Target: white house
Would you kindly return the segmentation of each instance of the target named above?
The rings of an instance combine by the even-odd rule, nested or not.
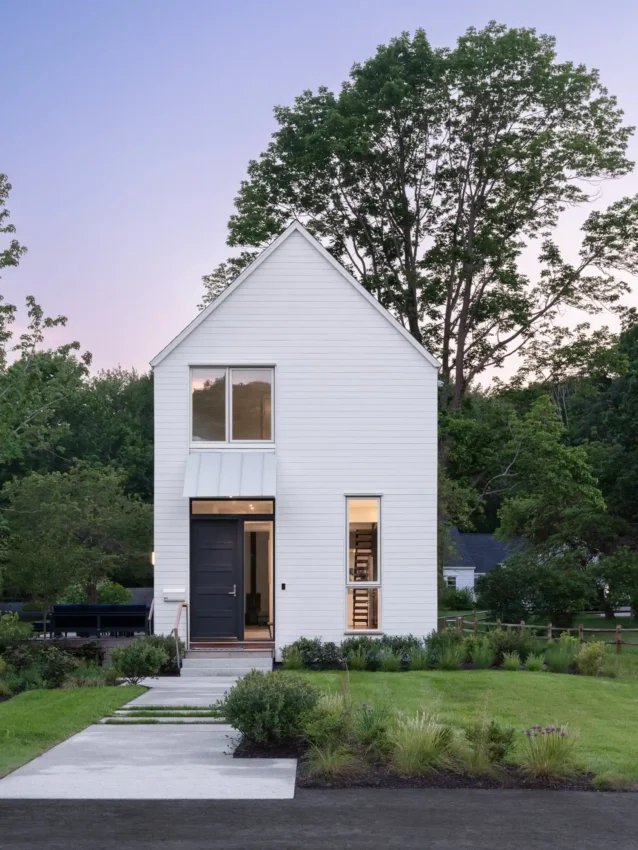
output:
[[[259,641],[276,650],[304,635],[339,642],[348,634],[425,634],[435,628],[437,613],[437,362],[298,222],[294,222],[212,303],[152,361],[155,385],[155,633],[172,633],[180,610],[179,632],[193,647]]]
[[[461,533],[455,526],[449,529],[450,541],[445,547],[443,570],[445,583],[448,587],[460,590],[468,589],[474,592],[476,579],[480,576],[488,573],[496,566],[501,564],[518,551],[522,544],[517,540],[504,542],[490,533]]]

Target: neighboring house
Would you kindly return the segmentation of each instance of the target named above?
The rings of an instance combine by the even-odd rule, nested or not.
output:
[[[339,642],[348,634],[426,634],[437,626],[437,362],[298,222],[294,222],[211,304],[153,360],[155,394],[155,632],[169,634],[175,627],[180,600],[188,602],[188,615],[180,620],[180,635],[196,645],[224,641],[267,640],[278,649],[304,635]]]
[[[446,548],[443,571],[446,585],[456,589],[466,589],[474,590],[476,577],[487,573],[495,566],[502,563],[516,551],[516,543],[505,543],[488,533],[460,533],[456,527],[449,528],[450,544]]]

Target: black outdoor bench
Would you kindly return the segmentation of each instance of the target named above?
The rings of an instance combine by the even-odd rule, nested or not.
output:
[[[149,607],[145,605],[123,605],[77,604],[75,605],[57,605],[53,607],[51,618],[51,631],[56,635],[67,635],[70,631],[81,637],[106,635],[115,636],[131,636],[137,633],[148,633],[148,621]]]

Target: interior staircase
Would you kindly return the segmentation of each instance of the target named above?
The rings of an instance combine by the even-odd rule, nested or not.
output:
[[[182,663],[181,677],[236,677],[244,675],[252,670],[259,670],[263,672],[270,672],[273,668],[273,649],[255,649],[240,646],[236,648],[198,647],[187,650]]]
[[[355,530],[353,578],[355,582],[372,581],[372,573],[373,543],[376,527]],[[370,595],[367,590],[354,588],[353,593],[353,627],[366,629],[370,627]]]

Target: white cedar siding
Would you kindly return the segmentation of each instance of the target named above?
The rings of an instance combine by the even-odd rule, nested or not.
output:
[[[457,580],[456,585],[456,589],[467,589],[474,590],[475,576],[473,567],[445,567],[443,572],[446,579],[449,576],[455,576]]]
[[[275,612],[277,648],[303,635],[341,641],[346,627],[346,495],[381,495],[382,550],[381,627],[384,632],[425,634],[436,626],[436,431],[437,371],[299,232],[292,232],[244,281],[155,367],[156,423],[156,631],[173,629],[176,605],[161,602],[162,587],[188,585],[188,501],[181,496],[186,458],[189,450],[189,364],[268,365],[275,366],[275,438],[277,462],[275,581]]]

